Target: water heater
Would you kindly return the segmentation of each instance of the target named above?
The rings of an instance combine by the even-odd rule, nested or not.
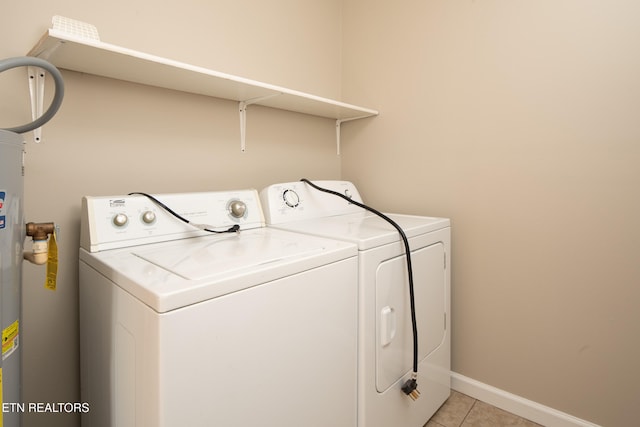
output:
[[[2,388],[2,402],[21,402],[20,395],[20,387],[21,379],[19,346],[21,290],[21,270],[23,255],[23,243],[25,239],[25,222],[23,216],[23,175],[22,171],[23,141],[20,135],[0,129],[0,264],[1,268],[0,313],[2,336],[2,356],[0,361]],[[19,416],[10,412],[2,413],[4,419],[3,425],[11,425],[10,418]]]
[[[10,68],[25,66],[33,66],[50,72],[56,86],[56,93],[49,109],[40,117],[28,124],[8,129],[0,129],[0,327],[2,334],[2,348],[0,360],[0,406],[3,410],[0,414],[0,427],[16,427],[21,425],[21,411],[4,411],[4,404],[14,405],[22,403],[21,390],[21,359],[20,350],[22,263],[24,256],[23,246],[27,234],[36,234],[34,230],[42,227],[29,227],[25,222],[23,206],[24,182],[24,142],[21,133],[36,129],[52,118],[61,104],[63,93],[62,76],[54,66],[42,59],[27,57],[0,60],[0,73]]]

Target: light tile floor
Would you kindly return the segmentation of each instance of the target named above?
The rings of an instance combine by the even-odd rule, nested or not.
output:
[[[449,398],[427,423],[424,427],[539,427],[540,425],[480,401],[461,393],[452,390]]]

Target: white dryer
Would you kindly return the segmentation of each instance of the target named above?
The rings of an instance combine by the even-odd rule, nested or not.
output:
[[[263,214],[256,190],[162,195],[156,197],[174,212],[201,227],[223,231],[239,225],[241,231],[214,235],[178,220],[148,198],[140,195],[83,198],[80,259],[81,398],[91,409],[83,415],[83,425],[92,427],[259,426],[285,427],[310,426],[356,426],[357,372],[357,247],[353,244],[265,227]]]
[[[422,427],[450,395],[450,219],[394,214],[386,214],[402,228],[408,238],[412,257],[418,340],[418,388],[421,397],[414,401],[400,390],[412,374],[413,354],[413,340],[405,250],[397,230],[379,217],[333,195],[322,193],[301,182],[293,182],[272,185],[262,190],[260,194],[268,226],[274,228],[347,241],[359,245],[359,320],[358,357],[359,361],[358,386],[358,427]],[[316,185],[341,193],[358,202],[363,202],[353,183],[342,181],[318,181]]]

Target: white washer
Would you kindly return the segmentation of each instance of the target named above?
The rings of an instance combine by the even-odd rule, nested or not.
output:
[[[167,206],[192,221],[226,228],[239,223],[241,232],[213,235],[182,223],[144,196],[83,197],[80,261],[81,396],[91,409],[82,417],[84,426],[147,426],[151,427],[246,426],[356,426],[357,374],[357,248],[354,244],[267,228],[256,190],[227,192],[193,193],[156,196]]]
[[[409,240],[413,268],[418,337],[418,386],[421,396],[414,402],[400,390],[402,386],[411,376],[413,359],[413,344],[405,250],[398,232],[384,220],[336,196],[320,192],[301,182],[274,184],[261,191],[261,198],[267,222],[271,227],[347,241],[357,244],[359,249],[359,335],[358,427],[422,427],[450,395],[450,219],[392,214],[386,214],[402,227]],[[317,185],[342,193],[356,201],[363,202],[353,183],[342,181],[317,181]]]

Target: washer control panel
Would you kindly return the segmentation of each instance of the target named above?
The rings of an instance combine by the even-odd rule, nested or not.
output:
[[[204,228],[219,231],[224,231],[237,225],[242,229],[265,227],[265,222],[257,190],[240,190],[234,191],[152,195],[161,203],[189,222],[189,224],[177,218],[149,197],[142,195],[92,197],[88,196],[82,199],[81,231],[81,247],[91,252],[170,240],[209,234]]]
[[[277,224],[289,222],[358,212],[362,212],[362,209],[334,195],[322,192],[313,188],[304,182],[299,181],[272,185],[259,192],[267,224]],[[359,192],[351,182],[345,181],[312,181],[319,186],[343,194],[356,201],[362,202]]]

